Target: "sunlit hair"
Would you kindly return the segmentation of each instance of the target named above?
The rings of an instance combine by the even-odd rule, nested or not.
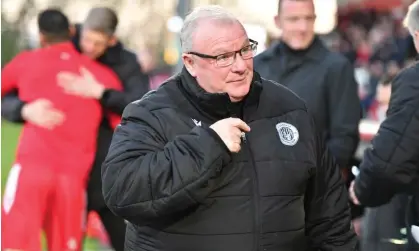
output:
[[[223,23],[230,24],[237,22],[239,22],[237,18],[232,14],[222,7],[217,5],[208,5],[206,6],[198,7],[194,9],[191,13],[186,16],[183,26],[181,30],[180,35],[181,44],[183,52],[188,52],[192,50],[193,46],[193,36],[201,21],[211,20],[211,21]]]
[[[409,6],[408,12],[403,22],[404,26],[409,30],[409,32],[413,34],[415,31],[419,31],[419,1],[415,1],[414,3]]]

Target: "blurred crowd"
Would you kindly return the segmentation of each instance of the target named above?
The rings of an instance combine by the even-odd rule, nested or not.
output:
[[[408,31],[403,25],[402,21],[407,9],[401,9],[397,11],[381,12],[373,10],[359,10],[340,15],[337,34],[337,42],[333,44],[332,48],[341,52],[355,65],[355,74],[359,87],[359,94],[363,110],[364,118],[381,121],[384,118],[386,103],[388,103],[390,86],[388,84],[391,78],[395,76],[400,70],[414,62],[417,54],[414,47],[413,40]]]

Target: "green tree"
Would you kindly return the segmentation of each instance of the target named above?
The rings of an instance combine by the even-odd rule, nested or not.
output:
[[[1,27],[1,51],[2,49],[1,58],[1,63],[2,67],[14,57],[19,51],[20,50],[19,45],[19,32],[13,29],[10,25],[5,22],[5,20],[2,20]]]

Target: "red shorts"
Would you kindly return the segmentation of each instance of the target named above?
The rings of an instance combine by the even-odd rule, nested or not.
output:
[[[67,175],[61,175],[50,169],[32,166],[29,164],[15,164],[10,171],[5,190],[3,199],[1,216],[2,236],[2,250],[7,249],[12,249],[36,251],[41,249],[41,233],[44,229],[47,239],[48,250],[53,251],[60,251],[81,250],[81,246],[85,223],[85,208],[86,204],[85,185],[84,181]]]

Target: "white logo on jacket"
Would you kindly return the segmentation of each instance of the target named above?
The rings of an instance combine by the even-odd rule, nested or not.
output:
[[[200,123],[202,122],[195,119],[192,119],[196,126],[202,127],[201,126],[202,124]]]
[[[299,138],[299,133],[296,127],[288,123],[283,122],[276,124],[276,129],[278,133],[280,139],[283,144],[288,146],[292,146],[296,144],[298,142]]]

